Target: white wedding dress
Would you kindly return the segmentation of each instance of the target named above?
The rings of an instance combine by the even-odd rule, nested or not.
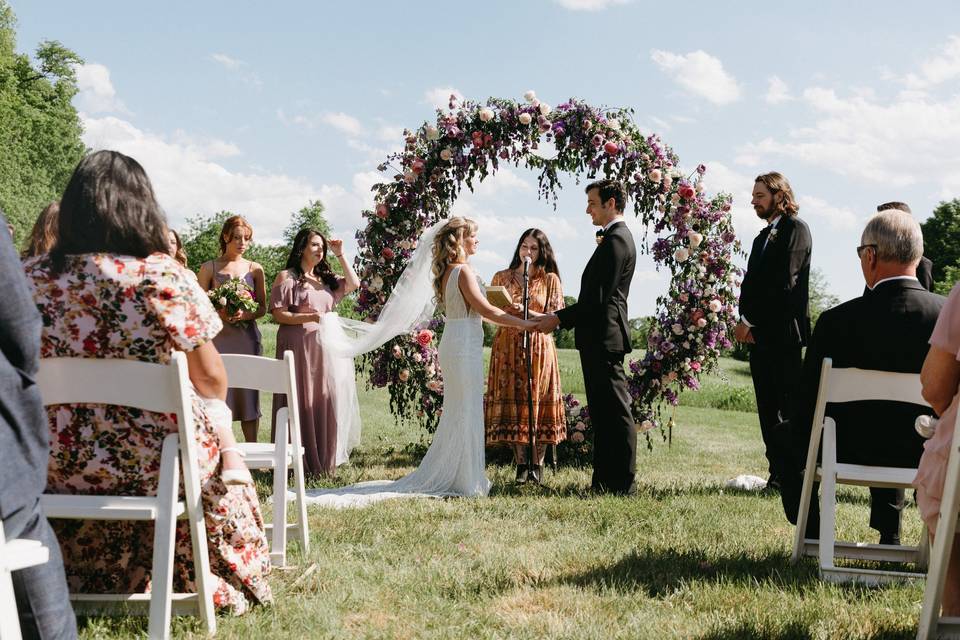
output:
[[[444,294],[446,316],[444,330],[439,346],[439,359],[444,381],[442,414],[431,444],[419,467],[407,476],[395,481],[370,481],[335,489],[307,491],[307,503],[339,508],[360,507],[388,499],[419,497],[484,496],[488,494],[490,483],[485,474],[485,443],[482,396],[484,387],[483,364],[483,333],[480,315],[468,309],[458,286],[461,267],[457,265],[450,273]]]

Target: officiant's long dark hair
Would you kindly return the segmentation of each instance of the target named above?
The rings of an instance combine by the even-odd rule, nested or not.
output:
[[[541,269],[546,273],[552,273],[557,275],[558,280],[560,276],[553,250],[547,237],[544,232],[536,228],[529,228],[521,235],[511,261],[509,268],[516,269],[520,266],[521,262],[519,254],[519,250],[525,239],[532,237],[538,242],[538,259],[533,265]]]
[[[313,274],[317,277],[332,290],[336,290],[340,285],[336,276],[332,271],[327,261],[327,254],[328,246],[327,239],[320,231],[310,228],[300,229],[295,238],[292,248],[286,263],[285,267],[297,280],[304,275],[301,265],[303,254],[312,236],[317,236],[322,240],[324,251],[323,256],[313,270]]]

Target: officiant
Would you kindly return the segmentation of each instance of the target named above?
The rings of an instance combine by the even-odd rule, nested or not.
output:
[[[566,439],[566,427],[557,354],[552,334],[529,333],[532,356],[532,393],[528,396],[526,360],[523,345],[523,331],[501,325],[495,335],[492,345],[485,404],[485,430],[488,445],[508,445],[513,449],[518,481],[540,483],[546,448]],[[525,263],[529,282],[529,316],[533,318],[563,308],[564,300],[559,272],[552,248],[545,232],[531,227],[522,233],[508,268],[495,274],[490,285],[505,287],[513,303],[506,310],[513,315],[523,316],[522,300]],[[528,460],[531,421],[535,432],[535,460]],[[528,399],[532,395],[533,416],[531,420]]]

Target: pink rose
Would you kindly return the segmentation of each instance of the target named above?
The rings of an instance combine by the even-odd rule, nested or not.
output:
[[[399,372],[398,377],[401,382],[406,382],[409,378],[410,374],[409,370],[405,369],[404,369]]]
[[[394,259],[395,255],[394,251],[388,247],[386,247],[382,250],[381,255],[388,260]]]
[[[707,324],[707,320],[702,317],[696,320],[696,324],[698,328],[704,328]]]
[[[655,183],[659,183],[662,178],[662,172],[658,169],[653,169],[647,174],[650,180]]]
[[[394,345],[392,349],[392,353],[395,358],[400,358],[402,354],[402,352],[399,346],[400,345]]]
[[[376,208],[376,216],[381,219],[386,219],[389,214],[389,208],[384,204],[379,204]]]
[[[703,311],[699,309],[695,309],[691,314],[691,321],[695,322],[699,320],[704,318],[705,315]]]
[[[700,371],[702,367],[701,363],[697,361],[695,361],[690,364],[690,368],[695,371]]]
[[[418,158],[413,161],[411,166],[411,170],[418,175],[423,172],[425,166],[424,161]]]
[[[580,421],[579,421],[575,424],[574,429],[577,431],[584,431],[586,430],[586,426],[584,422]]]
[[[576,431],[578,432],[573,433],[570,438],[571,442],[576,443],[580,443],[584,441],[585,437],[582,432]]]
[[[619,145],[615,142],[609,141],[604,144],[604,149],[607,154],[611,155],[615,155],[619,153]]]
[[[714,299],[709,302],[709,307],[710,311],[715,313],[719,312],[722,308],[722,304],[719,299]]]
[[[424,329],[417,333],[416,339],[417,343],[424,347],[428,346],[431,342],[433,338],[433,332],[427,329]]]
[[[688,200],[695,198],[695,191],[693,187],[687,184],[679,186],[678,192],[681,197]]]

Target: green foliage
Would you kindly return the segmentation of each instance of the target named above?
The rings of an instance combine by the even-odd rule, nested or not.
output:
[[[943,201],[935,208],[932,214],[921,226],[924,238],[924,253],[933,263],[933,280],[940,285],[945,285],[948,292],[956,276],[948,276],[947,270],[952,267],[960,265],[960,199],[954,199],[950,201]]]
[[[942,278],[934,283],[934,291],[942,295],[947,296],[953,287],[960,279],[960,265],[952,265],[944,268]]]
[[[557,329],[554,333],[555,344],[558,349],[571,349],[575,348],[575,339],[573,329]],[[577,301],[577,297],[564,295],[564,307],[574,305]]]
[[[17,241],[23,243],[37,217],[46,204],[59,198],[71,173],[85,151],[81,138],[82,128],[78,115],[70,101],[77,92],[75,66],[83,61],[78,55],[54,41],[40,43],[36,51],[37,67],[32,64],[28,55],[16,53],[15,15],[6,0],[0,0],[0,204],[15,229]]]
[[[295,237],[302,229],[309,228],[319,231],[326,237],[330,237],[330,229],[323,213],[325,208],[321,201],[311,201],[292,216],[291,221],[284,230],[283,234],[284,242],[287,248],[292,247]]]
[[[656,319],[652,316],[647,316],[628,320],[628,325],[630,332],[630,341],[632,349],[640,349],[645,350],[647,347],[649,333],[654,326]]]

